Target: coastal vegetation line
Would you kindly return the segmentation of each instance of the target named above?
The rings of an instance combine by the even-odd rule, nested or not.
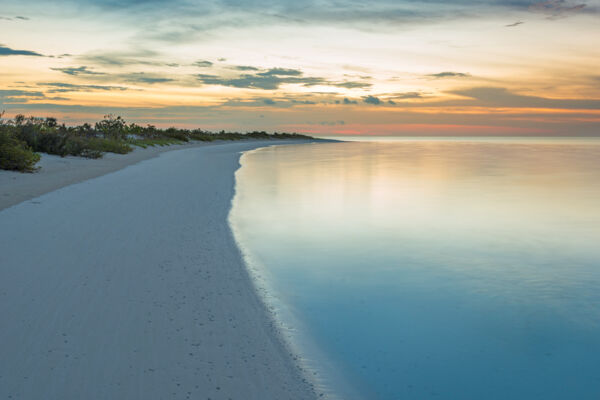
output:
[[[164,129],[151,125],[142,126],[134,123],[127,123],[121,116],[105,115],[104,119],[92,125],[88,123],[75,126],[60,125],[56,118],[50,117],[43,118],[18,114],[12,119],[2,119],[3,113],[0,113],[0,169],[27,172],[35,172],[37,163],[41,158],[39,153],[58,155],[62,157],[71,155],[89,158],[100,158],[107,152],[121,154],[132,152],[135,146],[145,148],[149,146],[179,144],[191,141],[200,141],[209,142],[218,140],[269,139],[314,139],[310,136],[294,133],[268,133],[264,131],[241,132],[212,132],[199,129],[184,129],[172,127]]]

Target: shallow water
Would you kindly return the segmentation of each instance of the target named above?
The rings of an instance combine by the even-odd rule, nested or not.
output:
[[[231,216],[236,237],[273,296],[283,322],[297,329],[295,336],[323,382],[343,397],[374,399],[600,399],[600,145],[600,141],[537,139],[533,140],[410,140],[319,144],[269,147],[245,154],[237,178],[237,191]]]

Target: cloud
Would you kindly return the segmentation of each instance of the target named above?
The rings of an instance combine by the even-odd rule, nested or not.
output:
[[[251,66],[234,66],[233,69],[240,71],[259,71],[259,68],[258,68]]]
[[[362,28],[372,29],[374,23],[415,23],[423,19],[435,17],[446,19],[445,14],[452,13],[459,14],[465,7],[445,3],[441,1],[427,2],[422,6],[411,1],[403,2],[388,0],[373,0],[367,5],[357,0],[349,0],[342,3],[335,0],[309,0],[301,4],[292,0],[271,1],[221,0],[194,2],[186,0],[174,0],[169,3],[169,7],[164,7],[164,2],[156,0],[81,0],[112,13],[117,9],[124,10],[142,21],[146,21],[153,27],[142,33],[157,39],[169,41],[194,40],[207,31],[218,30],[224,27],[257,26],[268,24],[296,24],[319,25],[330,23],[345,26],[349,23],[364,25]],[[443,5],[446,12],[439,12],[439,5]]]
[[[298,69],[276,68],[272,68],[265,70],[250,66],[233,66],[234,69],[240,71],[250,71],[254,73],[247,73],[232,77],[224,77],[216,75],[206,74],[200,74],[196,75],[197,79],[204,84],[209,85],[217,85],[241,88],[246,88],[268,90],[275,90],[284,84],[297,84],[309,87],[320,85],[336,87],[342,87],[351,89],[356,88],[365,88],[373,86],[367,82],[355,82],[351,81],[339,82],[333,82],[320,77],[310,77],[304,76],[303,72]]]
[[[163,83],[172,82],[175,80],[171,78],[167,78],[159,76],[147,74],[143,72],[134,73],[118,75],[118,77],[127,82],[138,83],[144,83],[148,84]]]
[[[435,79],[452,78],[461,78],[470,77],[471,75],[467,73],[454,72],[450,71],[445,71],[438,73],[425,75],[427,76]]]
[[[362,97],[364,103],[374,105],[381,105],[386,103],[392,105],[397,105],[397,100],[418,99],[423,98],[423,95],[419,92],[405,92],[401,93],[397,93],[389,94],[383,93],[378,95],[379,97],[371,95],[366,96]],[[403,102],[403,104],[408,105],[413,105],[418,104],[413,102]],[[344,104],[351,104],[346,102],[346,99],[344,99]]]
[[[119,56],[110,55],[106,54],[99,54],[97,55],[91,55],[83,56],[82,59],[96,64],[114,66],[121,66],[141,63],[137,60],[132,59]]]
[[[337,87],[341,87],[350,89],[359,88],[368,88],[372,86],[372,84],[367,82],[355,81],[344,81],[346,82],[333,83],[332,85]]]
[[[393,95],[394,100],[395,99],[414,99],[423,98],[423,94],[419,92],[405,92],[401,93],[397,93]]]
[[[511,24],[505,25],[505,27],[514,27],[524,24],[524,22],[520,21],[516,21],[518,22],[515,22]]]
[[[316,96],[313,94],[304,94],[300,95],[290,94],[283,94],[273,97],[269,96],[269,97],[258,96],[250,98],[230,98],[222,105],[229,107],[242,107],[246,108],[251,107],[264,107],[265,105],[280,108],[289,108],[297,106],[322,104],[329,104],[330,100],[329,96]]]
[[[65,74],[74,76],[85,75],[105,75],[105,73],[89,70],[87,66],[81,66],[79,67],[75,67],[53,68],[49,68],[52,70],[59,71]]]
[[[397,105],[399,100],[422,99],[426,97],[420,92],[402,92],[400,93],[380,93],[376,96],[371,95],[367,96],[363,96],[362,99],[366,104],[376,105],[380,105],[386,103],[392,105]],[[358,101],[345,98],[341,101],[339,100],[335,100],[335,104],[343,104],[345,105],[358,104]],[[402,104],[408,106],[420,106],[420,104],[426,104],[419,102],[409,102],[403,101]]]
[[[382,103],[380,99],[377,97],[370,95],[363,97],[363,101],[368,104],[376,105],[380,105]]]
[[[60,82],[49,82],[45,83],[38,83],[37,85],[43,88],[43,91],[39,90],[32,90],[34,91],[16,89],[10,90],[0,90],[0,104],[22,105],[29,104],[29,100],[60,101],[69,100],[68,98],[60,96],[47,96],[51,94],[77,92],[110,91],[117,91],[128,90],[127,88],[118,86],[86,85],[79,85]]]
[[[43,57],[43,55],[34,51],[12,49],[3,45],[0,44],[0,56],[22,55],[27,56],[34,56]]]
[[[207,2],[194,2],[181,0],[169,2],[169,10],[165,10],[160,2],[149,2],[142,7],[140,4],[123,2],[138,9],[134,12],[141,21],[145,15],[149,29],[140,32],[140,36],[157,41],[172,42],[194,42],[206,36],[207,32],[219,31],[225,28],[289,25],[321,26],[328,25],[371,31],[377,26],[383,29],[395,29],[402,26],[464,17],[468,14],[474,14],[471,7],[437,1],[430,1],[420,4],[415,1],[405,1],[377,0],[369,2],[368,6],[362,1],[353,0],[341,2],[334,0],[325,0],[321,1],[309,0],[301,4],[289,0],[273,1],[216,0]],[[150,18],[154,13],[155,19]]]
[[[38,83],[38,86],[49,87],[48,93],[76,92],[85,91],[121,91],[128,90],[128,88],[120,86],[91,85],[82,85],[66,83],[58,82],[49,82],[45,83]]]
[[[526,10],[532,5],[532,0],[454,0],[450,1],[436,0],[372,0],[367,3],[359,0],[307,0],[303,2],[288,0],[213,0],[207,1],[171,0],[166,8],[164,1],[148,0],[68,0],[68,3],[83,3],[82,9],[90,9],[104,16],[114,16],[117,12],[131,16],[130,28],[134,29],[132,40],[143,42],[147,40],[175,43],[193,43],[207,38],[207,33],[218,32],[230,28],[243,30],[257,27],[289,25],[316,26],[334,26],[365,31],[383,30],[387,31],[402,29],[410,26],[456,20],[479,19],[491,16],[505,15],[515,10],[520,11]],[[40,0],[30,0],[34,3],[45,4]]]
[[[293,102],[291,103],[302,105],[313,105],[318,104],[317,102],[310,100],[297,100],[293,99],[289,101]]]
[[[193,65],[199,67],[204,68],[208,67],[212,67],[213,65],[213,63],[209,61],[204,60],[200,60],[195,62],[194,61]]]
[[[537,2],[531,5],[529,8],[531,11],[543,13],[548,15],[547,19],[554,19],[563,18],[571,14],[575,13],[584,9],[587,5],[583,3],[574,4],[570,4],[565,0],[549,0],[547,1]]]
[[[476,87],[465,89],[452,91],[451,93],[470,98],[475,101],[473,105],[492,107],[527,108],[577,109],[590,109],[595,110],[600,109],[600,99],[555,99],[536,96],[523,95],[512,92],[505,88],[493,87]],[[460,105],[460,102],[448,102],[442,103],[448,105]]]
[[[45,97],[44,93],[37,91],[29,91],[14,89],[10,90],[0,90],[0,97],[28,97],[41,98]]]
[[[258,76],[270,77],[275,76],[301,76],[303,75],[302,71],[295,69],[273,68],[263,72],[257,73]]]
[[[201,74],[196,75],[197,79],[204,84],[226,86],[240,88],[244,88],[268,90],[276,90],[283,84],[299,84],[305,86],[313,86],[327,83],[323,78],[311,77],[304,77],[301,71],[288,69],[274,68],[266,71],[260,72],[253,74],[243,74],[239,76],[231,78],[226,78],[215,75]]]
[[[73,76],[84,76],[104,83],[123,82],[150,84],[173,82],[175,79],[163,76],[153,73],[140,72],[122,73],[114,73],[98,72],[90,69],[86,66],[81,66],[79,67],[71,67],[51,68],[52,70],[59,71],[65,74]],[[118,86],[104,86],[96,85],[96,89],[107,88],[111,88],[111,90]],[[88,88],[92,88],[95,85],[87,85]],[[170,68],[174,66],[174,64],[169,64]],[[86,85],[81,85],[82,87]]]
[[[0,16],[0,20],[12,21],[15,20],[20,20],[25,21],[30,19],[27,17],[21,16],[9,17]]]
[[[29,91],[14,89],[9,90],[0,90],[0,104],[24,104],[29,102],[29,100],[36,100],[47,99],[44,93],[39,91]]]
[[[420,2],[414,1],[374,0],[367,2],[356,0],[346,0],[342,2],[335,0],[310,0],[302,2],[287,0],[273,1],[216,0],[202,3],[194,9],[189,2],[179,1],[175,2],[191,16],[203,19],[203,23],[190,23],[184,26],[180,25],[174,28],[170,24],[166,31],[175,33],[172,39],[180,40],[184,39],[193,40],[201,33],[226,27],[273,25],[307,25],[311,26],[334,25],[372,31],[375,26],[385,29],[394,28],[426,22],[432,22],[469,17],[474,18],[501,8],[513,8],[515,4],[521,5],[525,0],[493,0],[486,2],[479,0],[457,0],[453,1],[431,0]],[[161,35],[164,39],[169,36]]]
[[[135,49],[135,50],[116,52],[99,52],[92,54],[87,54],[79,57],[80,60],[92,64],[113,67],[122,67],[136,65],[163,66],[168,66],[173,63],[159,60],[161,54],[155,51],[144,49]]]

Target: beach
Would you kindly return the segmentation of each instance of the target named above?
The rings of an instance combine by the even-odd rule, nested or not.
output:
[[[174,144],[166,146],[148,146],[147,148],[135,147],[131,153],[125,154],[105,153],[101,159],[92,159],[74,156],[63,157],[42,153],[40,162],[35,166],[39,169],[34,173],[19,173],[11,171],[0,170],[0,210],[63,187],[107,174],[148,159],[156,157],[162,153],[181,149],[211,146],[229,142],[203,142],[193,141],[182,144]]]
[[[256,291],[227,222],[241,152],[272,144],[285,145],[295,142],[270,140],[205,144],[138,151],[129,156],[111,156],[102,161],[43,156],[41,172],[31,175],[3,171],[0,175],[0,309],[0,398],[20,399],[309,399],[319,397],[280,333],[276,323]]]

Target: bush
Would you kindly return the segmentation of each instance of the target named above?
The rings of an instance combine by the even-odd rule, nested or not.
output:
[[[63,157],[69,155],[91,158],[100,158],[106,152],[125,154],[133,150],[121,137],[125,137],[123,133],[106,134],[102,133],[110,138],[98,137],[89,124],[73,128],[68,128],[64,125],[58,126],[54,119],[48,118],[44,121],[34,118],[25,119],[17,116],[15,127],[16,137],[29,145],[34,151],[57,155]],[[122,121],[119,117],[118,121]]]
[[[87,142],[88,149],[91,151],[96,151],[101,153],[105,153],[107,152],[121,154],[126,154],[132,151],[133,149],[129,144],[123,141],[115,140],[111,139],[95,138],[90,138]]]
[[[172,127],[167,129],[163,132],[163,136],[185,142],[189,142],[189,131],[181,130]]]
[[[35,170],[35,165],[40,159],[40,155],[35,153],[23,142],[14,137],[5,126],[0,126],[0,169],[9,170],[15,170],[23,172],[31,172]]]
[[[308,136],[284,133],[269,134],[263,131],[257,131],[246,133],[221,131],[214,133],[197,129],[193,130],[173,128],[161,129],[151,125],[144,127],[132,123],[128,125],[120,116],[107,115],[93,126],[86,123],[80,126],[68,127],[51,117],[44,118],[28,117],[19,114],[12,120],[2,120],[3,112],[0,112],[0,129],[2,150],[0,164],[1,169],[33,170],[40,156],[33,152],[40,152],[62,156],[70,155],[91,158],[100,158],[106,152],[124,154],[132,151],[131,144],[143,147],[187,142],[191,140],[204,141],[254,139],[280,139],[295,138],[312,139]]]
[[[105,119],[95,124],[96,130],[102,133],[105,138],[120,139],[125,139],[127,135],[126,129],[126,122],[119,116],[115,117],[115,116],[109,114],[104,116]]]

